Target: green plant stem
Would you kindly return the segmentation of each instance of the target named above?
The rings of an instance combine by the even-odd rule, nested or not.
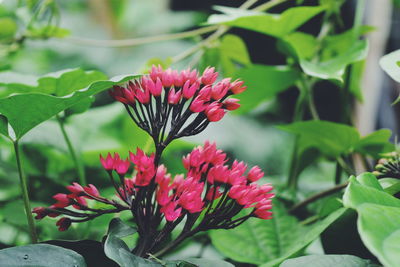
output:
[[[129,47],[141,45],[158,42],[189,38],[192,37],[211,32],[217,30],[219,26],[215,25],[205,27],[193,30],[177,33],[146,37],[130,39],[118,40],[97,40],[85,38],[77,37],[68,37],[64,39],[68,41],[80,45],[84,45],[102,47]]]
[[[294,214],[299,210],[304,207],[311,203],[312,203],[320,199],[328,196],[340,191],[341,190],[345,188],[348,184],[348,182],[345,183],[341,184],[340,184],[326,190],[318,193],[307,198],[301,202],[294,206],[289,210],[289,213]]]
[[[298,165],[298,159],[297,155],[298,151],[298,144],[299,136],[296,136],[295,139],[293,146],[293,151],[292,151],[288,178],[287,185],[289,189],[289,190],[294,191],[297,189],[298,171],[297,173]]]
[[[337,162],[336,161],[335,177],[335,182],[336,186],[338,184],[340,184],[341,180],[342,173],[343,169],[341,165]]]
[[[342,156],[340,156],[336,159],[337,161],[337,162],[343,169],[348,175],[355,175],[355,171],[346,163]]]
[[[79,161],[74,148],[66,131],[63,120],[61,119],[59,115],[56,115],[56,117],[65,141],[67,145],[70,154],[73,161],[78,174],[79,181],[81,185],[86,185],[86,179],[84,170],[82,165]]]
[[[37,243],[37,236],[36,232],[35,225],[31,209],[29,196],[27,186],[27,180],[23,172],[20,154],[18,141],[13,142],[17,165],[20,181],[21,190],[24,204],[25,211],[27,219],[29,230],[31,241],[33,243]]]

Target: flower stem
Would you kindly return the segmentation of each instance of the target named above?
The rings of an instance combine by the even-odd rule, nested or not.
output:
[[[29,197],[27,186],[27,181],[26,177],[23,172],[22,167],[21,159],[20,156],[19,145],[18,141],[13,142],[17,165],[20,181],[21,190],[24,204],[25,211],[27,219],[29,230],[31,241],[33,243],[37,243],[37,236],[36,232],[35,225],[32,214],[31,209]]]
[[[63,120],[61,119],[59,115],[56,115],[56,117],[65,141],[67,145],[68,149],[77,171],[80,184],[85,185],[86,185],[86,179],[84,170],[82,165],[79,161],[74,148],[66,131]]]

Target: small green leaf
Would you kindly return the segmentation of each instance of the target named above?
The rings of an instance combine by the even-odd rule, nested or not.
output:
[[[351,68],[351,72],[349,84],[349,91],[355,96],[357,100],[361,102],[363,101],[362,86],[362,77],[364,72],[365,64],[365,60],[361,60],[352,64]]]
[[[351,46],[343,53],[325,61],[319,62],[313,62],[302,59],[300,62],[301,67],[306,74],[310,76],[316,77],[322,79],[330,79],[337,80],[343,83],[343,76],[345,69],[349,64],[362,60],[366,57],[368,49],[368,45],[367,41],[363,40],[358,40],[360,41],[353,42]]]
[[[316,7],[294,7],[286,10],[281,14],[278,15],[239,9],[238,8],[218,7],[216,9],[226,14],[219,15],[211,15],[208,20],[208,24],[222,24],[246,29],[255,31],[276,37],[283,37],[292,32],[309,20],[320,13],[325,10],[325,7],[318,6]]]
[[[398,82],[400,82],[400,66],[399,62],[400,58],[400,49],[395,51],[394,51],[382,57],[379,62],[382,69],[393,79]]]
[[[87,267],[83,257],[79,254],[71,250],[52,245],[42,244],[35,244],[26,246],[14,247],[0,250],[0,261],[2,267],[31,267],[35,266],[46,267],[52,267],[56,266],[61,267],[70,267],[74,266],[79,267]]]
[[[299,135],[299,154],[311,147],[317,148],[326,156],[335,158],[342,154],[350,152],[353,146],[359,141],[360,137],[358,131],[353,127],[347,125],[325,121],[310,121],[298,122],[282,126],[279,126],[280,129]]]
[[[264,101],[269,100],[276,96],[278,93],[283,91],[294,84],[299,77],[299,73],[291,68],[284,66],[251,65],[251,66],[243,68],[238,70],[235,76],[243,80],[248,88],[245,92],[234,97],[240,98],[241,108],[236,112],[244,113],[253,109]]]
[[[119,238],[125,237],[126,236],[131,235],[137,232],[137,231],[136,227],[129,226],[125,224],[122,220],[118,218],[115,218],[110,221],[108,230],[107,235],[113,235]]]
[[[400,253],[399,255],[400,247],[400,227],[399,223],[400,219],[400,206],[395,207],[385,206],[367,203],[359,206],[357,210],[359,214],[358,223],[358,228],[361,238],[366,246],[372,253],[378,257],[379,261],[383,263],[384,266],[392,267],[396,267],[400,261]]]
[[[234,265],[228,262],[221,260],[210,259],[196,258],[189,258],[183,260],[185,261],[195,265],[192,266],[205,267],[233,267]]]
[[[19,139],[30,130],[39,124],[66,109],[75,105],[84,99],[110,88],[114,85],[125,82],[136,77],[132,75],[115,77],[107,81],[97,81],[85,88],[77,91],[67,96],[61,97],[57,97],[43,94],[33,93],[29,93],[10,96],[6,98],[0,99],[0,113],[7,118],[8,121],[15,133],[17,139]],[[21,108],[23,109],[21,113]]]
[[[400,200],[383,191],[383,190],[379,183],[374,175],[370,174],[362,174],[356,178],[352,176],[349,180],[349,183],[347,187],[343,196],[343,204],[347,207],[358,209],[359,206],[365,203],[369,203],[378,204],[384,206],[389,206],[400,207]]]
[[[339,266],[344,267],[378,267],[378,265],[372,264],[369,260],[365,260],[361,258],[351,255],[311,255],[307,256],[304,256],[287,260],[282,263],[279,267],[296,267],[301,266],[324,267],[335,267]]]
[[[381,68],[393,79],[398,82],[400,82],[400,60],[399,62],[400,56],[400,49],[386,55],[381,58],[379,63],[380,63]],[[400,96],[395,100],[394,104],[400,102]]]
[[[114,219],[110,222],[107,236],[104,245],[104,251],[107,257],[119,264],[122,267],[144,266],[155,267],[159,267],[162,265],[155,262],[142,258],[131,253],[129,248],[124,241],[119,238],[135,233],[136,229],[126,225],[119,219]]]

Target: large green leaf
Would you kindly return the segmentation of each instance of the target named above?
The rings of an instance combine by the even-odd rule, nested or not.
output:
[[[374,175],[370,173],[364,173],[356,177],[358,178],[352,177],[349,180],[349,184],[347,187],[343,196],[343,202],[346,207],[349,207],[357,210],[359,206],[365,203],[369,203],[378,204],[384,206],[389,206],[400,207],[400,200],[385,192]]]
[[[304,256],[292,259],[288,259],[281,264],[280,267],[296,267],[301,266],[324,267],[335,267],[339,266],[344,267],[378,267],[378,265],[372,264],[369,260],[365,260],[361,258],[351,255],[310,255],[308,256]]]
[[[239,97],[242,107],[236,111],[240,113],[248,112],[264,101],[269,100],[276,96],[278,93],[283,91],[294,84],[299,77],[299,73],[291,68],[284,66],[251,65],[251,66],[239,69],[235,76],[243,80],[248,88],[245,92],[235,97]]]
[[[343,213],[343,209],[339,210],[323,220],[309,227],[300,226],[295,217],[288,215],[284,208],[278,202],[274,202],[273,214],[273,218],[266,221],[254,218],[234,229],[230,230],[219,230],[211,231],[210,235],[213,245],[226,256],[237,261],[258,264],[265,264],[265,266],[275,265],[292,256],[300,251],[318,237],[325,228]]]
[[[300,64],[302,69],[307,75],[315,77],[322,79],[330,79],[337,80],[343,83],[343,76],[345,69],[349,64],[362,60],[366,57],[368,49],[368,44],[366,40],[358,40],[360,41],[353,42],[349,48],[346,51],[327,60],[319,62],[314,62],[303,59],[300,60]]]
[[[7,118],[9,124],[12,128],[15,134],[14,139],[19,139],[30,130],[44,121],[54,116],[60,112],[79,103],[81,101],[89,97],[107,89],[116,84],[122,83],[134,78],[135,76],[132,75],[121,76],[115,77],[107,81],[99,81],[95,82],[83,89],[76,91],[68,96],[60,97],[36,93],[29,93],[10,96],[6,98],[0,99],[0,113]],[[0,132],[3,133],[3,128]]]
[[[285,260],[297,254],[305,247],[318,238],[328,227],[330,225],[334,222],[341,216],[343,215],[346,210],[345,208],[340,208],[332,213],[324,219],[306,228],[307,229],[302,236],[298,237],[297,239],[293,240],[291,245],[288,249],[286,253],[279,258],[275,259],[268,263],[261,265],[261,267],[269,267],[276,266]]]
[[[399,226],[400,218],[400,207],[393,207],[367,203],[359,206],[357,210],[359,214],[358,223],[358,228],[361,238],[368,249],[377,256],[384,266],[393,267],[399,266],[400,258],[400,224]]]
[[[300,32],[294,32],[284,37],[279,43],[279,48],[288,54],[296,58],[303,59],[309,59],[315,56],[315,52],[318,45],[318,41],[313,35]]]
[[[278,127],[281,129],[290,132],[299,136],[299,154],[308,148],[313,147],[318,149],[327,156],[336,157],[343,153],[349,152],[355,143],[356,144],[360,138],[358,131],[353,127],[347,125],[326,121],[320,121],[315,120],[311,121],[298,122]]]
[[[309,20],[318,14],[324,11],[325,7],[319,6],[314,7],[294,7],[286,10],[281,14],[278,15],[239,9],[235,8],[219,7],[215,8],[218,10],[225,13],[220,15],[211,15],[208,20],[208,24],[222,24],[251,30],[276,37],[283,37],[292,32]]]
[[[83,257],[79,254],[71,250],[52,245],[42,244],[35,244],[26,246],[14,247],[0,250],[0,262],[2,267],[52,267],[56,266],[61,267],[87,267]]]
[[[57,96],[65,96],[75,91],[86,87],[96,81],[107,80],[107,76],[103,73],[98,71],[85,71],[78,68],[76,69],[68,69],[52,73],[46,74],[39,78],[29,75],[12,72],[0,72],[0,96],[3,97],[15,93],[40,93],[49,94]]]

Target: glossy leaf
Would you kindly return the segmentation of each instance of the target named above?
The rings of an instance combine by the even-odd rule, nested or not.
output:
[[[393,267],[397,266],[400,261],[400,253],[399,255],[400,247],[400,227],[398,222],[400,221],[400,206],[395,207],[385,206],[367,203],[359,206],[357,210],[359,214],[358,223],[358,228],[361,238],[370,251],[377,256],[384,266]]]
[[[10,96],[6,98],[0,99],[0,113],[7,118],[9,124],[15,132],[16,139],[19,139],[30,130],[44,121],[54,116],[60,112],[79,103],[81,101],[89,97],[107,89],[116,84],[122,83],[134,78],[135,76],[129,75],[131,76],[121,76],[115,77],[107,81],[98,81],[93,83],[87,87],[64,97],[57,97],[43,94],[33,93],[29,93]],[[21,107],[24,107],[23,113],[20,111]]]
[[[69,267],[73,266],[78,267],[87,267],[83,257],[79,254],[71,250],[52,245],[44,244],[35,244],[26,246],[14,247],[0,250],[0,262],[2,267],[29,267],[33,266],[48,267],[52,267],[56,266],[61,267]]]
[[[315,53],[318,43],[317,39],[312,35],[301,32],[293,32],[282,39],[279,43],[281,47],[285,44],[290,47],[289,48],[288,54],[300,59],[309,59],[316,55],[315,54]]]
[[[385,192],[382,188],[374,175],[370,173],[367,173],[360,175],[356,178],[352,176],[349,180],[349,184],[347,187],[343,196],[343,202],[346,207],[349,207],[357,210],[359,206],[365,203],[369,203],[378,204],[384,206],[389,206],[400,207],[400,200],[396,198]]]
[[[248,221],[235,229],[229,230],[218,230],[210,232],[210,236],[213,244],[218,250],[226,256],[236,261],[257,264],[265,264],[265,266],[278,264],[284,260],[300,251],[318,237],[325,228],[342,214],[343,209],[334,213],[325,219],[309,227],[304,227],[299,224],[295,217],[288,215],[282,205],[275,201],[273,211],[273,219],[265,221],[255,218]]]
[[[282,263],[279,267],[295,267],[302,266],[325,267],[335,267],[339,266],[344,267],[378,267],[378,265],[373,264],[368,260],[363,259],[352,255],[310,255],[308,256],[304,256],[287,260]]]
[[[319,62],[313,62],[305,60],[300,60],[300,64],[302,69],[307,75],[315,77],[322,79],[330,79],[337,80],[343,83],[343,76],[346,66],[352,63],[362,60],[366,57],[368,49],[368,45],[367,41],[363,40],[359,40],[359,41],[352,43],[351,47],[348,48],[348,50],[341,54],[335,56],[325,61]]]
[[[236,111],[239,113],[244,113],[253,109],[264,101],[269,100],[276,96],[278,94],[294,84],[299,77],[299,73],[289,67],[283,66],[277,66],[257,65],[255,64],[238,70],[235,76],[243,80],[248,88],[245,92],[239,95],[235,96],[241,100],[241,108]]]
[[[382,178],[378,180],[385,192],[386,192],[391,195],[393,195],[399,192],[400,192],[400,180],[396,178]]]
[[[316,7],[294,7],[286,10],[281,14],[278,15],[239,9],[235,8],[219,7],[216,8],[217,10],[226,13],[221,15],[211,15],[208,20],[208,24],[222,24],[246,29],[277,37],[283,37],[292,32],[309,20],[323,11],[324,11],[325,7],[318,6]]]

